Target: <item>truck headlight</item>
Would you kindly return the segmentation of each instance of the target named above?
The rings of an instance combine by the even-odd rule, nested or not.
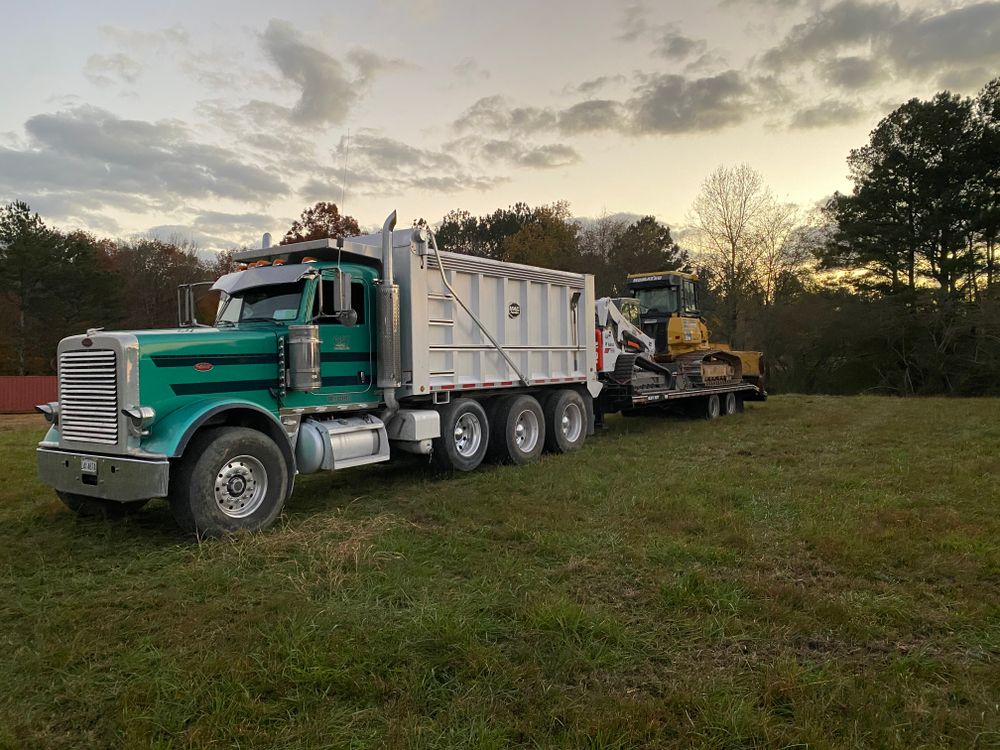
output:
[[[35,410],[43,415],[48,422],[57,426],[59,418],[59,402],[48,402],[48,403],[34,406]]]
[[[155,411],[152,407],[144,406],[123,408],[121,413],[129,419],[129,427],[133,434],[141,437],[148,434],[148,426],[155,420]]]

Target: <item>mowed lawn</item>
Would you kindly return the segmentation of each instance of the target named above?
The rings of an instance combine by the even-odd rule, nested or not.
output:
[[[417,460],[302,479],[281,523],[267,533],[202,544],[179,535],[163,501],[124,521],[77,520],[34,477],[33,445],[43,431],[40,421],[5,418],[0,496],[0,747],[434,748],[579,747],[1000,747],[1000,400],[908,400],[787,396],[712,423],[659,417],[616,418],[578,454],[547,457],[529,468],[489,467],[470,475],[441,478]]]

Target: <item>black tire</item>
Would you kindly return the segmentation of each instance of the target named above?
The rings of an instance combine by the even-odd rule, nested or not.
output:
[[[270,437],[258,431],[242,427],[221,427],[200,432],[188,445],[185,455],[172,471],[169,501],[174,518],[183,530],[203,536],[216,537],[235,532],[261,530],[273,524],[281,514],[288,486],[289,472],[282,452]]]
[[[724,396],[722,408],[722,415],[729,416],[735,414],[738,409],[738,399],[737,394],[733,392],[729,392]]]
[[[717,394],[711,394],[703,401],[703,414],[704,418],[710,420],[718,418],[721,412],[721,407],[720,400]]]
[[[139,510],[147,504],[149,500],[128,501],[124,502],[91,497],[68,492],[56,491],[57,497],[72,511],[82,517],[121,518],[131,514]]]
[[[499,463],[511,463],[517,465],[524,465],[536,461],[540,456],[544,447],[546,429],[544,413],[538,401],[532,396],[525,394],[507,396],[497,401],[492,411],[493,418],[490,425],[489,457]]]
[[[583,446],[587,435],[587,420],[586,407],[583,399],[576,391],[565,389],[550,394],[543,404],[543,411],[545,419],[545,450],[554,453],[563,453],[577,450]]]
[[[490,436],[489,420],[483,407],[474,399],[460,398],[438,407],[441,425],[441,436],[433,440],[432,458],[436,466],[442,470],[468,472],[476,469],[482,462],[486,455]]]

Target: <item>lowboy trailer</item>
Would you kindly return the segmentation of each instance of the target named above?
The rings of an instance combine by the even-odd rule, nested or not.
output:
[[[39,475],[71,509],[81,513],[125,513],[154,498],[167,496],[175,519],[187,531],[209,536],[265,528],[277,519],[298,475],[385,462],[397,451],[427,455],[443,470],[471,471],[486,459],[513,464],[533,463],[544,450],[556,453],[578,450],[607,414],[682,403],[712,417],[741,409],[743,399],[763,397],[763,384],[740,381],[714,386],[693,382],[687,371],[656,361],[650,339],[623,317],[612,299],[595,300],[593,277],[440,251],[433,233],[424,224],[396,232],[394,211],[379,234],[263,248],[236,254],[243,267],[211,284],[221,295],[214,325],[197,323],[194,284],[180,288],[178,329],[123,332],[96,330],[61,340],[56,356],[60,400],[37,407],[52,425],[37,449]]]

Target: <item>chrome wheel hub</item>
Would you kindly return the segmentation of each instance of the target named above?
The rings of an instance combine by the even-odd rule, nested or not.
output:
[[[520,450],[526,453],[533,451],[539,439],[539,421],[536,414],[530,410],[524,410],[517,415],[514,425],[514,434],[515,442]]]
[[[482,442],[482,426],[477,416],[472,413],[465,413],[457,420],[454,431],[454,438],[456,450],[461,456],[468,458],[474,456],[479,449]]]
[[[563,412],[560,422],[560,426],[563,436],[571,443],[576,442],[579,438],[583,428],[583,416],[579,406],[574,403],[569,403]]]
[[[218,470],[214,485],[214,495],[218,508],[226,515],[233,518],[245,518],[259,509],[267,493],[267,473],[263,465],[257,458],[247,455],[242,455],[230,459]]]

